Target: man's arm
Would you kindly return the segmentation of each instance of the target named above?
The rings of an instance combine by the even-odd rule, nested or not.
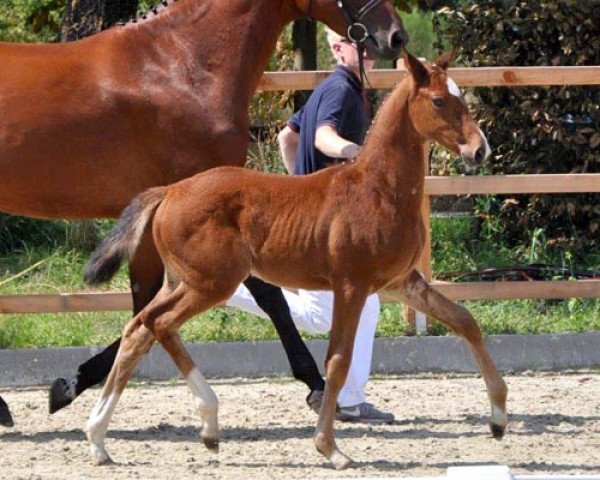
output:
[[[318,128],[315,135],[315,147],[327,156],[334,158],[345,158],[352,161],[356,156],[360,148],[358,145],[339,136],[336,130],[332,126],[324,125]]]
[[[299,141],[299,134],[293,130],[288,126],[280,131],[277,138],[284,165],[289,174],[293,174],[295,166],[295,156]]]

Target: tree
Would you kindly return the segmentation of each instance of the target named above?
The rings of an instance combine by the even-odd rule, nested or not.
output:
[[[294,22],[292,33],[292,47],[294,51],[294,70],[300,71],[313,70],[317,70],[317,26],[315,21],[307,19],[302,19]],[[299,110],[306,102],[311,92],[299,90],[294,95],[294,111]]]
[[[120,21],[125,21],[135,16],[138,5],[138,0],[73,0],[67,2],[63,15],[59,35],[57,40],[62,42],[67,41],[74,41],[92,35],[108,28]]]

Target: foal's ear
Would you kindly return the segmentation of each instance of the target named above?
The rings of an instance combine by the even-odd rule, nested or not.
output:
[[[403,49],[403,59],[407,69],[415,81],[417,85],[425,85],[429,78],[429,73],[427,69],[423,63],[419,59],[412,55],[405,49]]]
[[[454,48],[449,52],[447,52],[439,56],[440,57],[433,62],[433,63],[441,68],[445,71],[447,70],[450,64],[453,59],[455,53],[455,49]]]

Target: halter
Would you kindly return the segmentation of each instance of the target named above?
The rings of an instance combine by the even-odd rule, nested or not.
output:
[[[336,4],[348,24],[347,35],[350,40],[358,45],[364,43],[369,36],[369,33],[367,28],[361,21],[367,14],[381,2],[381,0],[369,0],[356,12],[352,13],[348,7],[344,0],[336,0]],[[307,19],[311,21],[313,20],[311,13],[313,0],[308,0],[307,10],[303,13]]]
[[[359,10],[353,14],[343,0],[337,0],[336,3],[349,26],[348,25],[347,35],[350,40],[358,45],[360,45],[365,42],[369,35],[368,29],[361,21],[370,11],[381,3],[381,0],[368,0]]]
[[[359,62],[360,81],[361,87],[364,91],[364,84],[366,79],[366,75],[364,67],[364,56],[365,48],[364,43],[370,35],[366,26],[362,23],[362,19],[373,9],[381,3],[381,0],[369,0],[360,8],[355,12],[351,12],[344,0],[336,0],[336,4],[348,24],[347,32],[347,36],[350,41],[356,44]],[[311,16],[312,0],[309,0],[305,14],[305,16],[309,21],[313,20]]]
[[[364,91],[365,81],[368,81],[364,67],[364,54],[366,49],[364,43],[370,35],[366,26],[361,21],[372,9],[379,5],[382,0],[369,0],[356,12],[352,14],[343,0],[337,0],[336,3],[349,26],[348,25],[347,34],[349,40],[356,44],[358,57],[361,89]]]

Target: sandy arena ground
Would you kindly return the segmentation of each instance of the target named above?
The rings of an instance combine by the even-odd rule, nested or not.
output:
[[[205,450],[199,439],[199,423],[188,387],[180,383],[142,384],[130,385],[118,406],[108,433],[107,448],[116,464],[105,467],[90,466],[87,442],[81,428],[99,394],[98,388],[87,392],[69,408],[52,416],[47,415],[46,390],[41,388],[1,389],[0,393],[11,406],[16,425],[13,429],[0,429],[0,479],[86,478],[105,479],[155,478],[160,479],[204,478],[223,479],[380,477],[434,475],[443,474],[448,466],[496,463],[509,465],[517,474],[600,474],[600,372],[587,372],[574,374],[526,374],[508,377],[510,425],[505,439],[499,443],[491,438],[486,423],[489,408],[482,379],[471,376],[428,375],[376,378],[369,385],[369,398],[376,404],[394,412],[397,418],[395,425],[373,427],[361,425],[338,424],[338,444],[356,462],[353,469],[336,473],[315,450],[311,438],[317,417],[304,404],[305,386],[287,379],[241,379],[215,380],[211,382],[220,401],[221,450],[217,456]]]

